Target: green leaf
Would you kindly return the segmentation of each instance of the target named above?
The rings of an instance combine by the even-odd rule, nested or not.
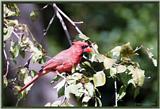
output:
[[[33,10],[30,14],[31,19],[34,21],[38,18],[38,12]]]
[[[105,73],[102,71],[98,71],[100,72],[95,72],[97,73],[93,75],[93,80],[95,87],[103,86],[106,82],[106,80]]]
[[[58,82],[54,88],[58,89],[57,90],[58,93],[60,89],[65,85],[66,81],[64,78],[63,81],[62,79],[59,83]]]
[[[64,95],[65,86],[64,86],[60,88],[58,92],[58,97],[60,97]]]
[[[24,83],[25,85],[29,83],[32,79],[32,77],[27,74],[23,75],[25,76],[24,79]],[[29,86],[25,89],[25,90],[27,94],[29,90],[30,92],[30,90],[33,85],[33,84]]]
[[[60,80],[62,77],[58,75],[57,75],[55,76],[54,76],[50,83],[52,84],[53,83],[56,81]]]
[[[19,55],[19,51],[20,47],[18,43],[11,41],[10,53],[11,53],[13,59],[14,59]]]
[[[121,46],[121,50],[120,53],[121,51],[121,56],[124,57],[129,57],[133,55],[135,55],[135,53],[129,42]]]
[[[20,56],[23,58],[25,58],[25,51],[21,49],[19,51]]]
[[[31,71],[31,76],[33,77],[38,73],[36,71],[32,70]]]
[[[3,82],[5,87],[9,86],[8,85],[8,81],[6,77],[7,76],[3,76]]]
[[[5,41],[9,38],[11,37],[12,33],[14,28],[10,26],[7,28],[4,27],[3,30],[4,28],[4,36],[3,41]]]
[[[120,81],[124,84],[122,85],[129,86],[127,85],[131,83],[130,82],[132,79],[132,74],[131,74],[127,72],[123,72],[125,73],[120,73],[117,75],[120,79]]]
[[[15,3],[6,3],[8,4],[3,4],[4,13],[4,17],[15,16],[19,16],[20,12],[19,9]]]
[[[134,91],[134,98],[136,98],[139,93],[140,89],[140,87],[136,87]]]
[[[126,94],[126,86],[122,85],[120,88],[119,92],[118,93],[118,98],[117,99],[118,101],[122,99]]]
[[[148,48],[144,50],[146,51],[148,56],[152,61],[154,66],[157,67],[157,61],[154,57],[153,52],[152,54],[151,49]]]

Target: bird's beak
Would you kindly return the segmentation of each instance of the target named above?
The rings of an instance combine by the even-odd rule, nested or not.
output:
[[[85,52],[89,53],[93,51],[90,47],[88,47],[84,49],[84,53]]]

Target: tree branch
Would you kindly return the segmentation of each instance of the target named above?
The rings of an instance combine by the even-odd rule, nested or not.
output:
[[[10,64],[6,53],[5,49],[3,49],[4,55],[5,58],[7,63],[6,67],[6,71],[4,75],[4,77],[7,77],[9,68],[9,64]]]
[[[117,84],[116,77],[114,81],[115,94],[115,106],[113,107],[118,107],[117,98],[118,100],[117,89]]]
[[[73,22],[62,10],[61,12],[61,8],[60,10],[55,3],[53,5],[59,13],[63,15],[75,28],[79,34],[83,34],[80,29],[79,29],[75,23],[76,22]]]
[[[64,22],[59,12],[58,12],[56,4],[53,4],[53,7],[56,15],[60,21],[64,30],[70,45],[72,45],[71,37]]]
[[[55,17],[55,14],[54,14],[49,22],[49,23],[46,29],[45,28],[44,37],[45,37],[51,25],[52,24]]]

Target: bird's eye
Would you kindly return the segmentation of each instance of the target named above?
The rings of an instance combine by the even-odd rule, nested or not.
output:
[[[88,45],[84,45],[83,47],[82,45],[82,49],[84,49],[88,47]]]

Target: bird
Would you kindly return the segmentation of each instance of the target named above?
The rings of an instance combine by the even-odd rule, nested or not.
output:
[[[68,74],[70,74],[73,67],[77,65],[79,62],[80,64],[81,59],[83,58],[83,54],[85,53],[89,53],[92,52],[92,48],[91,47],[87,42],[79,41],[76,41],[72,42],[72,43],[71,47],[67,49],[62,51],[55,56],[49,60],[43,65],[41,69],[36,75],[36,76],[33,77],[31,81],[30,81],[21,88],[18,92],[20,93],[25,90],[25,89],[31,85],[38,79],[44,75],[50,72],[54,72],[54,71],[59,73],[66,72]]]

